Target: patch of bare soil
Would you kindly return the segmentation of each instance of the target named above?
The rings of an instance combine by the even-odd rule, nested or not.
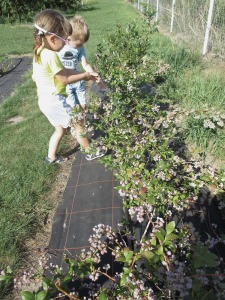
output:
[[[7,123],[12,124],[16,124],[24,120],[25,119],[21,116],[17,115],[18,116],[15,116],[7,120]]]

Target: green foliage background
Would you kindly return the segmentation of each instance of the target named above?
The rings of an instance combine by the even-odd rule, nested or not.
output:
[[[56,9],[56,8],[64,11],[66,10],[73,9],[73,10],[78,8],[81,4],[81,0],[66,1],[62,0],[55,1],[53,0],[41,0],[37,1],[23,0],[1,0],[0,7],[0,23],[11,22],[19,21],[20,23],[25,21],[29,21],[32,19],[34,12],[49,8]]]

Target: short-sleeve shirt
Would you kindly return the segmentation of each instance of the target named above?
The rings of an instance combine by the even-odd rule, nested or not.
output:
[[[58,81],[55,75],[63,69],[63,66],[59,59],[58,55],[53,51],[45,48],[39,48],[37,51],[37,56],[38,54],[40,58],[37,63],[34,59],[33,62],[33,79],[35,80],[37,87],[37,92],[39,96],[50,95],[62,95],[67,96],[66,91],[66,85]]]
[[[76,70],[79,70],[79,65],[80,61],[84,58],[86,58],[85,48],[84,47],[74,48],[69,45],[65,45],[58,53],[60,60],[65,68]]]

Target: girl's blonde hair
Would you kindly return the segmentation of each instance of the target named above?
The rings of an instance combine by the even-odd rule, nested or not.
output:
[[[88,41],[90,33],[89,34],[89,29],[87,24],[84,19],[80,16],[74,16],[70,21],[70,22],[72,26],[73,32],[71,36],[75,39],[78,40],[80,40],[85,43],[86,42]]]
[[[72,34],[72,27],[69,21],[60,13],[54,10],[50,9],[46,9],[37,14],[34,19],[34,24],[41,28],[45,31],[47,32],[54,33],[59,36],[63,36],[66,35],[68,36]],[[45,34],[44,32],[40,32],[40,30],[36,28],[35,27],[34,34],[34,56],[36,60],[37,58],[37,49],[41,46],[42,42],[42,39]]]

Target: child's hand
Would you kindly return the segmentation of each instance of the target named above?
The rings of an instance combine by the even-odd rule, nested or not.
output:
[[[92,80],[96,81],[98,79],[99,75],[97,73],[93,72],[86,72],[86,80]]]
[[[97,85],[98,85],[103,83],[103,81],[100,76],[98,76],[96,81]]]
[[[97,77],[95,78],[99,77],[99,74],[95,72],[89,72],[91,75]]]

